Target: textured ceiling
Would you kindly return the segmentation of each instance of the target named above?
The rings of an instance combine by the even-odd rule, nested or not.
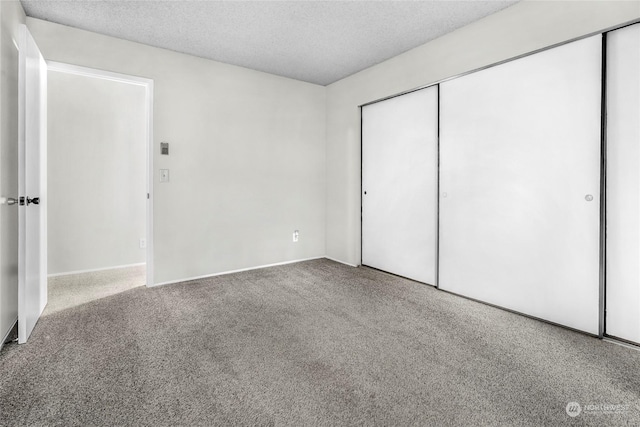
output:
[[[511,5],[517,1],[222,1],[192,1],[52,0],[21,0],[28,16],[116,37],[322,85],[327,85],[461,27]]]

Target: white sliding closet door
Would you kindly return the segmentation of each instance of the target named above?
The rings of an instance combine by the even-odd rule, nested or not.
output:
[[[640,343],[640,172],[640,23],[607,34],[607,231],[606,331],[608,335]]]
[[[437,215],[437,131],[438,87],[431,87],[366,106],[362,109],[362,264],[430,284],[435,284]]]
[[[597,36],[568,44],[452,80],[441,84],[440,103],[440,288],[593,334],[599,333],[599,243],[601,120],[601,37]]]

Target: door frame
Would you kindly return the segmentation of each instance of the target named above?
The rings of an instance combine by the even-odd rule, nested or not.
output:
[[[152,79],[124,74],[65,63],[53,61],[46,61],[48,71],[54,71],[88,77],[99,78],[112,81],[140,86],[145,88],[146,145],[146,184],[147,192],[146,215],[146,239],[147,243],[146,252],[146,287],[154,286],[154,266],[153,213],[153,158],[154,154],[153,145],[153,101],[154,83]]]

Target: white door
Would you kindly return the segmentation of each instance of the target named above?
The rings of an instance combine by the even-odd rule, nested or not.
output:
[[[640,343],[640,123],[640,23],[607,34],[607,198],[606,295],[606,334],[634,342]]]
[[[46,148],[46,132],[47,128],[46,99],[47,66],[35,42],[26,26],[22,24],[19,35],[19,193],[20,197],[19,216],[19,267],[18,308],[18,342],[25,344],[47,303],[47,277],[46,164],[47,155]]]
[[[362,264],[432,285],[436,284],[437,185],[438,89],[435,86],[362,107]]]
[[[601,130],[601,37],[597,36],[568,44],[448,81],[440,85],[440,288],[446,290],[593,334],[599,334],[599,249]]]

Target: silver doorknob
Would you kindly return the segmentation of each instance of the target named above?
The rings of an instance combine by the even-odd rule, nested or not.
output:
[[[6,201],[7,205],[14,205],[19,203],[18,199],[14,198],[7,198]]]
[[[591,202],[589,201],[593,201],[593,196],[591,194],[587,194],[585,197],[585,200]]]

